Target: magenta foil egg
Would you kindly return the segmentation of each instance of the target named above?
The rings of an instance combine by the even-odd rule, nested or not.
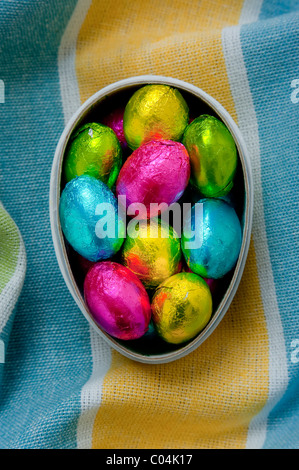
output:
[[[151,204],[158,205],[165,202],[168,206],[179,200],[188,184],[190,173],[190,165],[189,156],[184,146],[178,142],[167,140],[151,141],[142,145],[134,151],[124,164],[119,174],[116,185],[116,190],[117,196],[126,196],[126,209],[132,204],[142,203],[146,208],[147,213],[146,218],[157,216],[159,210],[154,208]],[[144,218],[140,213],[138,218]]]
[[[115,133],[120,143],[123,150],[127,149],[128,145],[125,138],[123,124],[124,111],[124,107],[120,107],[112,111],[106,116],[103,119],[103,124],[104,124],[112,129]]]
[[[84,295],[86,303],[93,318],[98,325],[109,334],[114,337],[123,340],[131,340],[139,338],[147,332],[151,317],[151,310],[149,297],[143,285],[134,273],[124,266],[115,262],[107,261],[94,264],[87,274],[84,283]]]

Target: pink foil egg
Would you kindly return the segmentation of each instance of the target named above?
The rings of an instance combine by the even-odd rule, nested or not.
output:
[[[160,141],[151,141],[144,144],[137,148],[126,161],[119,174],[116,185],[116,190],[117,196],[126,196],[126,209],[132,204],[142,203],[146,208],[147,213],[145,217],[139,213],[138,217],[142,219],[156,216],[160,210],[156,207],[151,209],[151,203],[157,205],[165,202],[168,206],[179,200],[188,184],[190,173],[190,165],[189,156],[185,148],[181,143],[168,140],[162,140]],[[128,215],[135,215],[135,211],[134,213]]]
[[[123,150],[126,150],[128,146],[125,138],[123,125],[124,107],[121,107],[114,110],[106,116],[103,119],[103,124],[104,124],[112,129],[115,133],[120,143]]]
[[[151,317],[151,310],[149,297],[142,283],[133,272],[124,266],[114,262],[108,261],[104,261],[95,264],[88,272],[85,278],[84,285],[84,297],[89,310],[97,324],[113,337],[123,340],[131,340],[139,338],[147,332]]]

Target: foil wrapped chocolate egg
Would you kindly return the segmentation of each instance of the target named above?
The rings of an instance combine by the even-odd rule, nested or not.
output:
[[[124,243],[121,255],[122,263],[135,273],[145,286],[147,288],[151,289],[156,287],[169,277],[181,271],[181,262],[182,256],[179,236],[173,228],[164,222],[157,219],[150,219],[144,227],[140,227],[137,236],[131,237],[129,233]]]
[[[64,188],[61,195],[59,207],[60,224],[65,238],[75,251],[85,258],[90,261],[97,261],[109,258],[115,254],[121,247],[124,240],[125,227],[122,219],[118,217],[118,206],[116,198],[110,189],[101,181],[89,175],[83,175],[73,179]]]
[[[192,121],[185,130],[182,142],[185,146],[190,156],[191,170],[190,182],[206,197],[216,197],[225,195],[231,190],[237,165],[237,149],[233,138],[227,127],[219,120],[213,116],[207,115],[201,115]]]
[[[123,151],[125,151],[126,150],[128,146],[125,138],[123,125],[124,107],[120,107],[111,111],[110,113],[103,118],[103,124],[111,128],[115,133],[121,145]]]
[[[179,273],[170,277],[157,288],[152,300],[152,318],[156,329],[159,336],[167,342],[174,344],[179,344],[187,341],[195,337],[208,323],[212,314],[212,297],[207,283],[199,276],[193,273]]]
[[[200,210],[196,209],[196,205],[192,206],[191,210],[185,219],[181,241],[182,250],[186,261],[191,271],[205,278],[219,279],[229,272],[236,264],[240,251],[242,240],[242,231],[240,222],[234,209],[224,201],[220,199],[203,199],[198,202],[203,206],[197,206]]]
[[[95,264],[87,273],[84,283],[84,295],[85,301],[93,318],[97,324],[112,336],[122,340],[132,340],[140,338],[147,332],[151,318],[151,310],[149,298],[144,286],[134,273],[124,266],[114,262],[108,261],[104,261]]]
[[[166,205],[170,205],[178,200],[182,195],[188,183],[190,175],[190,169],[189,156],[185,148],[181,143],[167,140],[162,141],[152,141],[144,144],[134,151],[124,164],[119,174],[116,185],[116,190],[117,196],[125,196],[126,200],[126,209],[132,204],[143,204],[146,209],[146,214],[139,213],[139,218],[144,218],[156,216],[160,210],[156,206],[165,202],[164,210],[166,210]]]
[[[121,146],[115,133],[110,127],[97,123],[92,122],[84,125],[77,130],[72,136],[65,155],[64,164],[64,174],[66,182],[80,175],[87,174],[101,180],[111,188],[114,184],[117,178],[122,162],[122,153]]]
[[[179,141],[189,121],[189,109],[187,104],[180,92],[178,90],[167,85],[157,84],[150,84],[142,87],[136,91],[127,103],[124,114],[124,132],[126,140],[130,148],[134,150],[142,144],[151,140],[162,140],[160,139]]]

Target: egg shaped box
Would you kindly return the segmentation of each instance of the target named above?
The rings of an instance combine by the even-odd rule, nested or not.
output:
[[[243,137],[238,127],[230,115],[219,102],[198,87],[175,78],[149,75],[144,75],[125,79],[111,84],[100,90],[88,99],[75,113],[67,124],[58,142],[52,165],[49,201],[51,229],[54,247],[60,269],[67,286],[74,300],[90,325],[113,348],[130,359],[144,363],[155,364],[171,362],[185,356],[200,346],[213,332],[225,315],[236,293],[243,273],[250,244],[253,210],[253,187],[250,160]],[[238,156],[238,162],[234,180],[233,199],[234,207],[240,220],[242,229],[242,240],[240,252],[235,266],[232,271],[221,280],[221,286],[213,299],[213,312],[210,320],[203,330],[192,339],[179,345],[166,343],[156,336],[151,324],[148,332],[140,339],[129,341],[125,341],[112,337],[96,323],[84,300],[83,286],[84,276],[84,269],[80,267],[78,256],[67,243],[61,228],[59,216],[59,205],[61,194],[65,184],[63,173],[63,162],[71,136],[82,126],[90,122],[103,122],[105,117],[113,110],[121,105],[125,105],[135,91],[148,84],[162,84],[177,88],[189,105],[191,117],[204,114],[212,115],[221,121],[228,128],[235,142]]]

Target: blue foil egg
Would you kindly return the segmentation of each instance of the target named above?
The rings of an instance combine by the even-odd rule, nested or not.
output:
[[[118,210],[117,199],[107,185],[94,177],[86,175],[82,175],[70,181],[63,190],[60,199],[59,212],[61,227],[65,238],[75,251],[85,258],[91,261],[97,261],[107,259],[114,255],[121,247],[124,240],[125,227],[122,219],[118,217]]]
[[[240,222],[234,208],[224,201],[220,199],[201,199],[193,206],[185,219],[181,241],[182,249],[185,259],[190,269],[194,272],[205,278],[211,278],[216,279],[221,278],[231,270],[235,265],[237,261],[242,243],[242,231]]]

